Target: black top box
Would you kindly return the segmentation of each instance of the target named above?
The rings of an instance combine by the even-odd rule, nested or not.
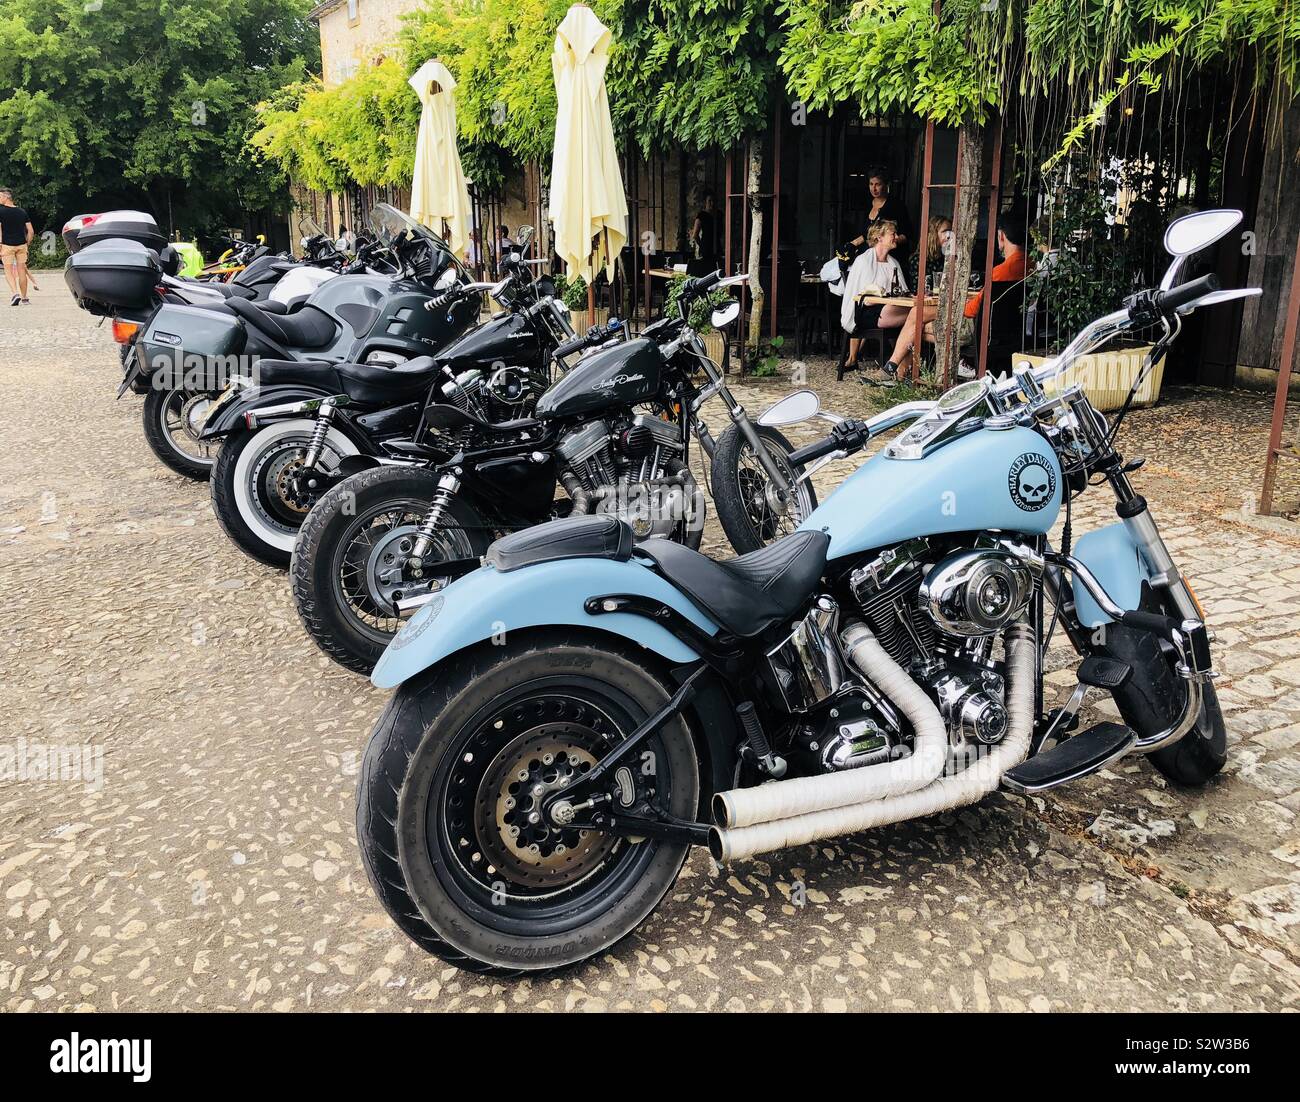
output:
[[[157,253],[137,242],[124,239],[111,239],[85,245],[65,263],[65,280],[75,298],[84,307],[98,313],[111,312],[111,308],[142,309],[150,304],[163,272]]]

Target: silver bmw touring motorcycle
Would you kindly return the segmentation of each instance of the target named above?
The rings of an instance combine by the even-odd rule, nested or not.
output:
[[[1177,784],[1199,785],[1221,770],[1227,752],[1204,617],[1114,445],[1116,430],[1075,385],[1047,393],[1076,358],[1137,330],[1159,333],[1145,370],[1161,359],[1192,309],[1258,292],[1218,290],[1213,276],[1178,284],[1184,259],[1233,229],[1241,214],[1214,210],[1175,221],[1164,240],[1174,259],[1161,284],[1087,326],[1054,362],[1003,381],[967,381],[932,402],[906,403],[865,421],[837,419],[831,435],[789,457],[806,478],[818,461],[854,453],[888,429],[908,427],[841,484],[796,530],[761,549],[721,562],[669,540],[635,544],[628,526],[609,514],[559,520],[498,539],[479,569],[455,581],[409,620],[377,663],[372,682],[397,691],[370,736],[358,792],[358,841],[375,892],[397,924],[427,951],[471,971],[516,974],[565,966],[599,953],[643,922],[669,890],[693,844],[725,863],[971,804],[996,789],[1037,794],[1139,753]],[[1116,494],[1116,522],[1054,547],[1047,535],[1073,496],[1104,480]],[[1080,657],[1077,688],[1056,707],[1043,699],[1042,669],[1048,616],[1059,619]],[[1079,729],[1079,710],[1089,692],[1111,694],[1124,721]],[[809,416],[816,396],[801,391],[768,412],[766,423]]]

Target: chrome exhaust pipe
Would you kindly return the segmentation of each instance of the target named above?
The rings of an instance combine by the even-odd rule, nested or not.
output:
[[[1034,725],[1034,674],[1036,658],[1036,631],[1027,624],[1014,624],[1007,630],[1008,662],[1008,733],[1004,740],[961,772],[939,776],[924,787],[893,796],[840,806],[821,805],[821,809],[736,827],[720,824],[710,829],[708,847],[715,860],[722,863],[920,817],[972,803],[997,788],[1003,773],[1026,758]],[[808,778],[814,786],[827,784],[848,773]],[[879,767],[865,767],[857,772],[870,772]]]
[[[713,801],[714,819],[720,826],[738,828],[834,808],[892,797],[924,787],[941,774],[947,757],[948,729],[937,707],[921,687],[888,654],[867,627],[855,622],[840,635],[848,658],[876,688],[908,718],[916,733],[912,755],[886,764],[809,777],[794,778],[715,794]]]

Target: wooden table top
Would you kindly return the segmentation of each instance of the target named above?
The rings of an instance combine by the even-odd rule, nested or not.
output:
[[[863,304],[880,305],[894,305],[911,308],[915,305],[916,299],[914,295],[887,296],[865,294],[858,297],[858,301]],[[938,295],[927,295],[924,300],[926,305],[938,305]]]

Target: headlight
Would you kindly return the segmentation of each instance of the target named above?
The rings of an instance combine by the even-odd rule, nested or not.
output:
[[[454,266],[448,266],[437,278],[434,285],[435,290],[440,291],[445,291],[450,289],[456,284],[458,277],[458,273]]]

